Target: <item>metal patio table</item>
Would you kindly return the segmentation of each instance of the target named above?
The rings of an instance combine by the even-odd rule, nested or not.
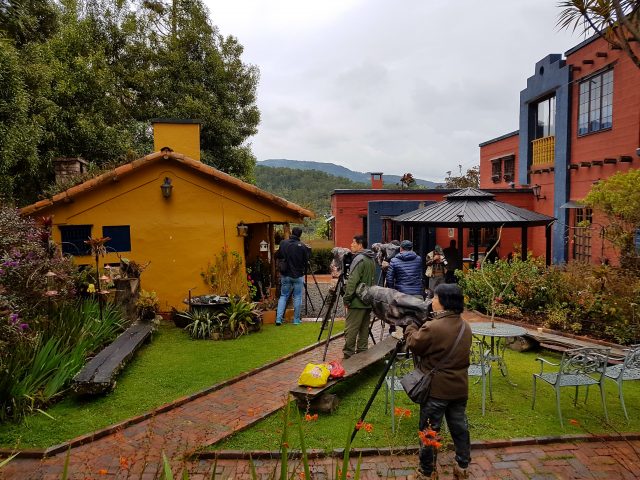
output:
[[[482,342],[490,348],[490,360],[497,363],[502,374],[511,385],[517,385],[509,379],[507,366],[504,357],[504,351],[506,347],[506,339],[509,338],[521,336],[526,334],[526,329],[522,327],[514,325],[497,322],[474,322],[469,324],[473,334],[482,338]],[[488,344],[486,340],[487,336],[491,340]]]

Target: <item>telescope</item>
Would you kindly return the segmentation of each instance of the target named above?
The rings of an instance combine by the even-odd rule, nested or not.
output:
[[[375,259],[377,264],[381,266],[384,261],[388,262],[399,253],[400,247],[399,242],[397,245],[394,243],[374,243],[371,247],[375,254]]]
[[[403,328],[412,323],[421,326],[429,317],[432,312],[432,299],[422,300],[411,295],[404,294],[394,289],[377,286],[367,286],[361,283],[356,290],[356,295],[363,302],[371,306],[374,314],[388,324]]]

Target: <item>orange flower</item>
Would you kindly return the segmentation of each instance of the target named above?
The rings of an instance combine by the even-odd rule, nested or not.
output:
[[[425,446],[430,446],[436,448],[434,449],[438,449],[443,445],[436,440],[437,432],[429,428],[425,429],[427,430],[417,432],[421,441]]]
[[[569,423],[575,426],[579,426],[580,424],[581,423],[577,420],[575,419],[571,419],[570,418]]]
[[[107,469],[100,469],[98,472],[99,475],[107,475],[108,472]]]
[[[120,467],[123,469],[128,469],[129,467],[129,463],[127,458],[125,457],[120,457],[119,464],[120,462]]]
[[[306,415],[305,413],[305,421],[309,422],[312,421],[317,421],[318,419],[318,414],[311,415],[307,413]]]
[[[282,446],[284,447],[282,448],[289,448],[289,446],[288,442],[283,442]]]
[[[394,412],[395,416],[409,418],[411,415],[411,411],[408,409],[404,409],[400,407],[395,407]]]
[[[364,426],[366,432],[371,433],[373,429],[373,425],[369,423],[366,423]]]
[[[364,422],[361,420],[359,420],[356,424],[355,428],[357,429],[355,430],[359,430],[364,426]]]

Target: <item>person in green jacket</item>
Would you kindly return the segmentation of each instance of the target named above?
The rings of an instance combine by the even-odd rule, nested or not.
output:
[[[366,248],[367,243],[363,235],[358,235],[353,238],[350,248],[354,256],[351,264],[343,298],[347,312],[345,324],[345,342],[343,350],[344,360],[350,357],[355,353],[359,353],[368,350],[369,319],[372,307],[363,303],[356,295],[356,290],[359,284],[363,283],[368,286],[373,286],[375,274],[374,252]]]

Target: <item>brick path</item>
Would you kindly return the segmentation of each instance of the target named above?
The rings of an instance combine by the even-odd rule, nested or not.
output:
[[[235,430],[243,429],[284,405],[288,391],[307,362],[321,360],[323,346],[312,350],[171,410],[90,443],[71,449],[69,469],[71,479],[153,479],[159,477],[161,451],[165,452],[176,472],[185,467],[192,473],[192,480],[211,478],[212,460],[183,462],[183,456],[198,446],[213,443]],[[561,479],[601,478],[612,479],[638,478],[636,472],[640,472],[640,440],[626,441],[605,441],[584,443],[570,442],[492,448],[488,445],[473,450],[472,478]],[[0,479],[60,479],[66,453],[61,453],[44,460],[16,459],[0,471]],[[363,456],[362,479],[386,478],[407,479],[414,478],[415,455]],[[248,461],[218,460],[216,478],[231,479],[251,478]],[[337,460],[333,458],[313,460],[314,479],[332,479]],[[274,461],[259,460],[255,464],[264,479],[274,470]],[[451,453],[444,453],[439,460],[443,467],[441,478],[450,478]],[[342,339],[330,343],[328,358],[340,358]],[[120,458],[128,460],[127,470],[120,463]],[[255,405],[261,405],[260,411],[255,411]]]

